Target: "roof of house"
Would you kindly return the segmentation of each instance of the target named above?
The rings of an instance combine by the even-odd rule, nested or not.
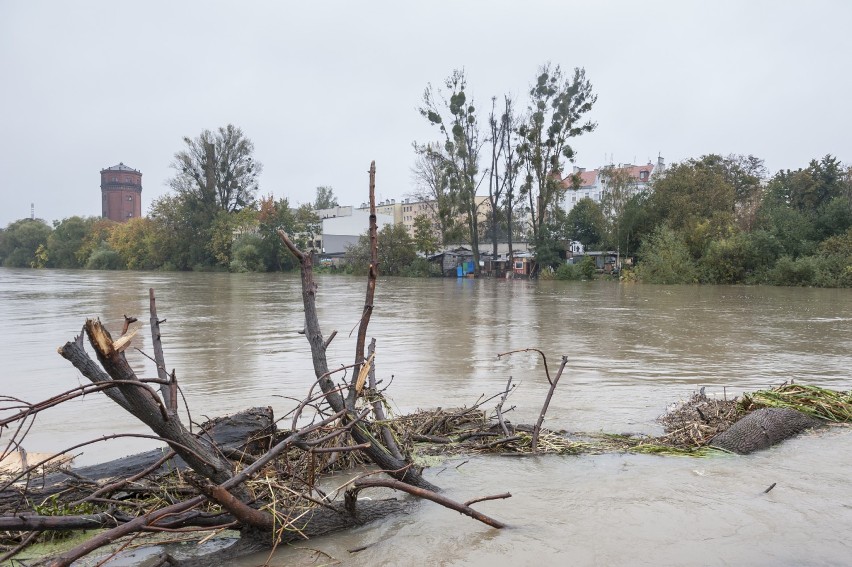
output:
[[[580,180],[579,189],[597,186],[597,180],[602,168],[592,170],[588,171],[584,170],[568,176],[563,179],[563,185],[571,189],[573,181],[573,176],[579,176]],[[653,172],[655,165],[651,163],[644,165],[634,165],[626,164],[618,167],[621,169],[625,169],[636,182],[647,181]],[[642,172],[647,172],[645,178],[642,177]]]
[[[641,177],[641,172],[646,172],[647,174],[644,180],[647,180],[653,172],[655,166],[650,163],[648,164],[639,166],[637,165],[631,165],[624,167],[634,179],[639,180],[643,180]]]

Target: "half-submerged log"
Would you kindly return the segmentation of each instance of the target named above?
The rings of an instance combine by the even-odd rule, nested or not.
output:
[[[748,454],[755,451],[768,448],[807,429],[821,425],[824,421],[790,408],[762,408],[752,412],[736,422],[725,431],[714,437],[709,446],[740,454]]]
[[[68,472],[58,472],[32,477],[27,487],[10,487],[0,492],[0,512],[8,512],[20,507],[22,490],[31,501],[40,501],[55,494],[62,493],[62,500],[73,501],[85,495],[95,484],[128,478],[154,466],[169,453],[168,448],[158,448],[106,462],[72,469]],[[262,454],[269,446],[269,441],[274,431],[274,417],[271,407],[256,407],[228,416],[219,417],[201,425],[199,436],[209,439],[223,453],[237,459]],[[177,456],[148,473],[152,477],[174,470],[183,471],[189,468],[183,459]]]

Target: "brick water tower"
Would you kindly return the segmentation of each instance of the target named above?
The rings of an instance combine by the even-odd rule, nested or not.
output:
[[[114,166],[101,170],[102,212],[102,217],[119,222],[124,222],[131,218],[141,217],[141,195],[142,191],[141,180],[142,173],[121,163]]]

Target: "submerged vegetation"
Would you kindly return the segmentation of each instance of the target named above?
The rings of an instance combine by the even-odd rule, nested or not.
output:
[[[766,407],[790,408],[815,417],[833,422],[846,423],[852,422],[852,392],[842,392],[810,385],[794,384],[786,384],[774,389],[757,391],[743,396],[740,406],[745,411]]]

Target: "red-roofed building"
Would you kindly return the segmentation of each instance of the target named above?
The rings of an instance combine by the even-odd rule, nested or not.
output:
[[[601,174],[602,168],[587,171],[585,168],[575,167],[573,174],[563,179],[563,183],[568,190],[565,195],[564,209],[568,212],[582,199],[587,197],[600,204],[606,191],[606,186]],[[647,189],[652,178],[661,174],[665,168],[663,158],[659,157],[656,165],[650,162],[645,165],[621,164],[617,168],[627,170],[634,182],[630,190],[631,196]]]

